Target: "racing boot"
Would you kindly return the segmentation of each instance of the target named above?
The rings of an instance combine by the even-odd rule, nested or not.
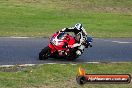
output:
[[[76,51],[76,53],[79,57],[82,53],[80,49]]]

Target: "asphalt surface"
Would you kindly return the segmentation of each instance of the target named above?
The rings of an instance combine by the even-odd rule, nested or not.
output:
[[[51,63],[71,63],[71,62],[63,59],[55,59],[51,58],[47,60],[41,61],[38,58],[38,54],[41,50],[43,48],[47,46],[49,41],[45,38],[0,38],[0,65],[6,65],[23,64],[34,64]],[[72,62],[72,63],[76,63],[91,62],[127,62],[132,61],[132,38],[119,38],[111,39],[113,38],[105,39],[101,39],[95,38],[93,43],[93,47],[91,48],[85,49],[85,50],[82,56],[80,56],[77,60],[73,61]]]

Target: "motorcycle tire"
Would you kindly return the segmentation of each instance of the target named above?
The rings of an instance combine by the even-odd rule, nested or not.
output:
[[[50,52],[50,48],[48,46],[43,49],[42,50],[39,54],[39,60],[44,60],[48,59]]]
[[[67,58],[69,58],[67,59],[71,61],[72,59],[72,61],[77,59],[78,57],[76,54],[76,49],[71,49],[71,52]]]

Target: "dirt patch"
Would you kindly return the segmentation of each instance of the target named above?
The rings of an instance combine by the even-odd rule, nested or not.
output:
[[[127,13],[132,12],[132,8],[126,8],[114,7],[95,7],[91,9],[94,9],[92,10],[104,12],[108,12],[121,13]]]
[[[21,71],[27,68],[28,67],[23,66],[19,66],[15,65],[17,66],[5,67],[0,67],[0,72],[16,72]]]

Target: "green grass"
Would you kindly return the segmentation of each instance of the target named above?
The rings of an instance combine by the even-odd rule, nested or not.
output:
[[[32,37],[30,36],[37,37],[48,37],[58,30],[59,30],[65,27],[69,27],[74,26],[74,24],[78,22],[82,23],[89,34],[95,37],[132,37],[132,1],[130,0],[0,0],[0,36],[27,36]]]
[[[75,79],[78,72],[78,68],[81,66],[83,68],[85,68],[86,72],[90,74],[90,73],[95,74],[131,74],[132,76],[132,63],[111,63],[107,64],[103,63],[105,64],[83,64],[73,65],[69,64],[65,65],[58,64],[54,65],[39,65],[31,67],[29,67],[22,69],[18,71],[14,70],[17,68],[18,70],[18,67],[16,66],[11,68],[0,68],[0,88],[78,88],[82,87],[83,86],[81,86],[77,84]],[[120,88],[130,88],[132,87],[132,83],[128,84],[88,84],[84,85],[83,88]],[[3,69],[5,70],[2,70]],[[10,72],[9,70],[10,69]]]

